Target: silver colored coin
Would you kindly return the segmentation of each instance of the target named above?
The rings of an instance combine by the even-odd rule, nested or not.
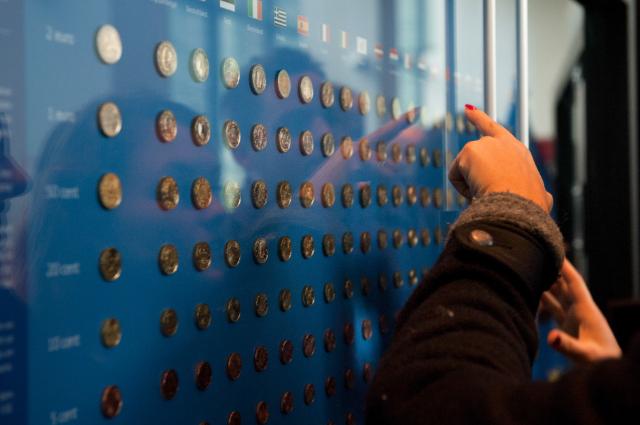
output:
[[[348,159],[352,157],[353,153],[353,140],[348,136],[347,136],[342,139],[341,146],[341,152],[344,159]]]
[[[303,258],[307,259],[312,257],[314,255],[315,251],[314,238],[310,235],[306,235],[302,237],[301,249]]]
[[[335,140],[332,133],[328,132],[324,133],[321,139],[321,146],[322,152],[325,157],[331,157],[335,151]]]
[[[359,111],[361,115],[366,115],[368,114],[370,110],[371,102],[369,94],[367,91],[364,91],[359,94],[358,101]]]
[[[161,332],[164,336],[168,337],[172,336],[176,334],[178,328],[179,322],[177,314],[174,309],[168,308],[161,313],[160,322],[160,328]]]
[[[98,114],[98,119],[99,127],[104,136],[112,138],[117,136],[121,132],[123,123],[122,122],[122,115],[117,105],[112,102],[106,102],[99,107]]]
[[[192,185],[192,189],[191,194],[193,206],[197,209],[204,209],[208,208],[211,204],[213,198],[212,193],[211,186],[208,180],[204,177],[199,177],[194,180]]]
[[[159,252],[158,259],[160,269],[162,273],[166,275],[170,275],[174,274],[178,271],[179,265],[179,259],[178,252],[175,246],[171,244],[166,244],[161,247]]]
[[[198,271],[203,271],[207,269],[211,266],[212,260],[212,256],[210,247],[207,242],[197,242],[194,246],[192,257],[194,266]]]
[[[157,187],[157,201],[161,209],[166,210],[171,210],[177,207],[180,199],[178,186],[176,181],[172,177],[168,176],[162,178],[159,183]]]
[[[98,184],[98,194],[100,203],[104,208],[109,210],[117,208],[122,203],[122,185],[118,176],[114,173],[109,172],[104,174],[101,178]]]
[[[156,123],[156,130],[157,134],[161,141],[167,143],[171,142],[176,139],[177,133],[177,121],[172,111],[168,110],[164,110],[157,116]]]
[[[99,267],[102,278],[107,281],[114,281],[118,279],[121,275],[122,271],[122,261],[120,252],[114,248],[105,248],[101,253],[99,259]]]
[[[123,50],[122,42],[118,30],[112,25],[107,24],[100,27],[96,33],[95,44],[96,50],[101,61],[109,65],[115,64],[121,59]]]
[[[226,144],[229,148],[233,149],[237,149],[240,144],[241,140],[241,133],[240,128],[237,122],[233,120],[226,120],[223,126],[223,137]]]
[[[229,89],[233,89],[237,87],[239,83],[240,79],[240,70],[239,65],[236,59],[232,57],[224,58],[221,68],[223,84]]]
[[[287,236],[283,236],[285,237],[280,238],[278,245],[279,256],[281,260],[286,262],[290,260],[292,255],[292,240]]]
[[[384,96],[380,95],[376,97],[376,106],[377,114],[379,117],[383,117],[386,113],[386,100]]]
[[[299,92],[299,97],[302,102],[306,104],[310,103],[313,99],[314,94],[314,90],[312,81],[310,77],[305,75],[300,78],[298,86]]]
[[[299,144],[300,142],[300,150],[303,155],[307,156],[311,155],[314,149],[314,144],[312,132],[308,130],[304,130],[300,135]]]
[[[370,145],[368,139],[365,137],[359,141],[359,154],[362,161],[367,161],[371,159],[372,154]]]
[[[254,259],[257,264],[265,264],[268,259],[269,253],[267,240],[263,238],[259,238],[254,241],[253,248],[253,255]]]
[[[256,180],[252,185],[251,191],[252,193],[252,202],[255,208],[259,209],[263,208],[266,204],[268,199],[268,191],[266,183],[262,180]]]
[[[257,151],[261,151],[265,149],[267,145],[267,132],[266,127],[262,124],[257,124],[252,127],[251,134],[251,140],[253,149]]]
[[[283,69],[277,72],[276,79],[276,83],[275,87],[277,96],[283,99],[289,97],[291,90],[291,81],[288,72]]]
[[[277,187],[277,202],[279,207],[283,209],[288,208],[291,203],[293,194],[291,185],[286,181],[280,181]]]
[[[396,97],[395,96],[392,100],[391,105],[391,114],[393,119],[395,120],[399,119],[402,113],[400,100]]]
[[[212,319],[210,307],[206,304],[197,304],[195,308],[195,321],[196,327],[200,330],[204,330],[208,328],[211,324]]]
[[[277,130],[276,137],[277,149],[282,153],[288,152],[291,146],[292,142],[292,137],[287,127],[281,127]]]
[[[258,317],[265,317],[268,313],[269,308],[268,299],[267,295],[263,293],[260,293],[256,295],[254,304],[255,312]]]
[[[321,103],[324,108],[328,108],[332,106],[335,100],[335,96],[333,84],[329,81],[325,81],[321,86]]]
[[[204,49],[200,48],[195,48],[192,53],[190,63],[190,68],[192,77],[195,81],[200,83],[204,82],[208,79],[209,75],[209,69],[210,69],[208,57]]]
[[[340,105],[343,110],[343,111],[347,111],[353,108],[353,94],[350,88],[346,86],[343,86],[340,91]]]
[[[225,205],[228,209],[233,209],[238,208],[241,202],[241,194],[240,187],[239,183],[233,181],[229,181],[224,184],[224,189],[223,189]]]
[[[299,195],[301,204],[305,208],[310,208],[314,204],[315,198],[314,192],[314,188],[312,183],[307,181],[301,185]]]
[[[168,41],[163,41],[157,45],[155,55],[156,67],[161,76],[166,77],[172,76],[177,71],[177,53],[174,46]]]
[[[251,89],[255,95],[259,95],[263,93],[266,89],[267,85],[267,79],[266,72],[264,68],[261,64],[256,64],[251,67],[250,72],[250,83]]]
[[[238,242],[234,240],[230,240],[225,243],[224,251],[225,261],[229,267],[237,267],[241,259],[241,255],[240,246]]]
[[[194,118],[192,122],[192,126],[191,130],[193,142],[198,146],[203,146],[209,143],[211,136],[211,127],[209,121],[207,117],[203,115],[199,115]]]

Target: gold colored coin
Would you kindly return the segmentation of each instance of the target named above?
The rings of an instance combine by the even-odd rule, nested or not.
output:
[[[353,202],[354,194],[353,186],[349,184],[345,184],[342,188],[341,199],[342,197],[342,203],[345,208],[349,208],[353,206]]]
[[[409,275],[409,284],[412,286],[418,285],[417,284],[419,280],[415,269],[410,269],[409,272],[408,277]]]
[[[404,281],[401,273],[399,272],[394,272],[393,276],[394,286],[397,288],[399,288],[403,286],[404,285]]]
[[[279,299],[280,309],[285,312],[291,309],[292,305],[292,297],[291,293],[289,289],[282,289],[279,295]]]
[[[335,253],[335,237],[331,234],[325,234],[323,237],[323,252],[325,256],[333,256]]]
[[[369,184],[363,184],[360,188],[360,203],[362,208],[367,208],[371,203],[371,188]]]
[[[415,144],[412,143],[406,146],[406,160],[408,164],[412,164],[416,162],[416,148]]]
[[[310,235],[305,235],[302,239],[301,249],[303,258],[307,259],[312,257],[313,256],[315,252],[314,241],[313,237]]]
[[[366,161],[370,160],[372,155],[371,148],[369,142],[367,138],[364,138],[360,140],[359,145],[359,154],[362,161]]]
[[[362,253],[365,254],[369,252],[371,248],[371,236],[369,232],[362,232],[360,238],[360,245]]]
[[[378,246],[382,251],[382,249],[386,249],[388,245],[388,236],[387,232],[382,229],[380,230],[379,230],[377,235],[378,237]]]
[[[335,290],[333,284],[329,282],[324,285],[324,295],[325,301],[326,303],[330,303],[334,301],[336,296]]]
[[[312,306],[315,302],[315,295],[313,287],[308,285],[303,286],[302,299],[302,303],[304,307],[308,307]]]
[[[342,239],[343,251],[346,254],[350,254],[353,252],[354,246],[354,238],[352,233],[350,232],[345,232]]]
[[[421,241],[423,246],[427,246],[430,245],[431,241],[431,238],[430,233],[428,229],[423,229],[421,232]]]
[[[194,181],[192,185],[192,189],[191,193],[192,203],[196,209],[203,209],[208,208],[211,204],[213,198],[212,193],[211,187],[209,182],[206,178],[202,177],[197,177]]]
[[[401,205],[403,201],[403,196],[402,189],[399,185],[394,185],[392,189],[392,198],[393,204],[396,208],[397,207]]]
[[[422,167],[426,167],[430,164],[431,160],[428,150],[425,146],[420,149],[420,163]]]
[[[268,192],[266,183],[262,180],[256,180],[252,185],[252,190],[251,188],[252,196],[252,202],[255,208],[259,209],[263,208],[266,204],[268,199]]]
[[[325,183],[322,187],[322,194],[321,192],[322,200],[322,205],[326,208],[330,208],[334,206],[335,200],[335,192],[334,187],[332,183]]]
[[[241,308],[239,300],[236,298],[231,298],[226,302],[226,307],[227,317],[230,322],[234,323],[238,322],[241,316]]]
[[[434,206],[437,208],[441,208],[443,204],[443,196],[441,188],[437,188],[433,190],[433,198]]]
[[[160,322],[160,328],[161,332],[164,336],[169,337],[175,335],[177,331],[179,323],[177,313],[172,308],[167,308],[161,313]]]
[[[257,264],[264,264],[267,262],[269,253],[268,249],[268,245],[266,239],[262,238],[255,239],[253,246],[253,253],[254,259]]]
[[[424,207],[428,207],[431,202],[431,195],[429,189],[423,186],[420,190],[420,197],[421,205]]]
[[[415,205],[417,202],[417,191],[414,185],[408,185],[407,188],[407,201],[410,206]]]
[[[268,313],[269,308],[267,295],[263,293],[260,293],[256,295],[254,304],[255,308],[255,312],[258,317],[265,317]]]
[[[164,110],[157,116],[156,123],[156,131],[159,138],[162,142],[168,143],[176,139],[177,133],[177,121],[172,111],[168,110]]]
[[[291,203],[292,199],[292,188],[289,182],[285,181],[278,182],[277,191],[277,203],[280,208],[285,209],[289,207]]]
[[[393,243],[394,247],[397,249],[401,247],[404,241],[403,235],[401,231],[399,229],[395,229],[392,233]]]
[[[378,162],[382,162],[386,161],[387,157],[387,153],[386,146],[385,142],[381,141],[379,141],[376,146],[376,157]]]
[[[343,292],[345,298],[350,299],[352,298],[354,294],[352,281],[348,279],[346,279],[344,283]]]
[[[117,208],[121,204],[122,198],[122,186],[119,177],[114,173],[109,172],[104,174],[101,178],[98,185],[98,192],[100,203],[104,208],[109,210]]]
[[[346,86],[343,86],[340,91],[340,105],[343,110],[343,111],[347,111],[351,109],[353,106],[353,94],[350,88]]]
[[[226,242],[224,250],[225,261],[229,267],[237,267],[240,262],[241,256],[240,246],[238,242],[234,240],[230,240]]]
[[[199,242],[194,245],[193,254],[193,263],[195,268],[199,271],[203,271],[209,268],[212,262],[212,256],[210,247],[208,243],[204,242]]]
[[[107,248],[101,252],[99,260],[99,264],[100,272],[104,280],[109,281],[115,281],[121,276],[122,268],[121,269],[122,264],[121,255],[117,249],[113,248]]]
[[[353,142],[351,138],[347,136],[342,139],[341,146],[341,152],[344,159],[348,159],[352,157],[353,153]]]
[[[211,324],[212,319],[210,307],[206,304],[202,303],[203,304],[197,304],[195,308],[195,323],[198,330],[204,330],[208,328]]]
[[[177,183],[172,177],[169,176],[161,178],[157,187],[157,200],[161,209],[166,210],[171,210],[177,207],[180,199],[179,195],[179,191]]]
[[[122,336],[121,328],[120,323],[116,318],[110,318],[103,321],[101,329],[101,336],[103,345],[108,348],[112,348],[116,347],[120,343]]]
[[[198,115],[193,119],[192,123],[191,132],[193,141],[196,146],[203,146],[209,143],[211,136],[211,128],[210,123],[207,117],[203,115]]]
[[[369,94],[367,91],[362,91],[359,96],[358,101],[359,111],[361,115],[366,115],[369,113],[370,107],[371,102]]]
[[[281,260],[286,262],[290,260],[292,255],[292,242],[290,238],[286,236],[280,238],[278,246],[279,248],[279,256]]]
[[[309,182],[305,182],[301,185],[299,195],[301,203],[304,208],[309,208],[313,205],[315,200],[313,183]]]
[[[179,261],[178,252],[175,246],[171,244],[165,244],[160,248],[158,260],[161,272],[166,275],[171,275],[176,273],[179,267]]]
[[[391,148],[392,158],[393,162],[398,163],[402,161],[402,151],[401,146],[397,143],[393,143]]]
[[[388,202],[388,193],[387,189],[385,185],[380,184],[377,188],[377,193],[378,205],[381,206],[385,206]]]
[[[409,230],[408,231],[407,239],[409,247],[415,247],[418,243],[418,237],[417,233],[415,229],[411,229]]]
[[[386,113],[386,100],[384,96],[380,95],[376,97],[376,108],[378,116],[382,118]]]

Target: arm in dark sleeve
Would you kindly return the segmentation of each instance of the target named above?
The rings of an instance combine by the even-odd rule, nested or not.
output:
[[[531,383],[531,365],[537,350],[537,337],[534,317],[540,296],[555,280],[562,260],[559,234],[553,225],[535,222],[546,219],[526,201],[512,195],[505,195],[509,204],[515,201],[528,215],[503,216],[497,219],[482,212],[483,208],[503,207],[501,197],[489,197],[456,224],[443,253],[426,280],[417,288],[400,315],[393,343],[382,359],[367,401],[366,424],[574,424],[624,423],[624,414],[637,418],[640,398],[640,369],[638,358],[604,362],[571,372],[555,383]],[[485,235],[489,235],[492,243],[488,244]]]

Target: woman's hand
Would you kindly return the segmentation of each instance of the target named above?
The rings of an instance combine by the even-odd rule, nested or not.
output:
[[[548,291],[544,293],[541,299],[541,306],[551,313],[560,328],[549,331],[547,338],[547,344],[576,362],[592,362],[609,358],[621,358],[622,352],[605,318],[593,300],[589,291],[582,277],[569,261],[565,259],[560,276]]]
[[[467,117],[480,131],[485,136],[478,140],[467,143],[454,160],[449,171],[449,179],[459,192],[468,199],[494,192],[509,192],[519,195],[536,203],[548,213],[553,205],[553,198],[545,189],[544,184],[529,150],[510,133],[484,113],[472,106],[468,105],[465,112]]]

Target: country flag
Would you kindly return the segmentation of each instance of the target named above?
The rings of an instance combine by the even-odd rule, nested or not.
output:
[[[412,65],[412,58],[410,54],[406,53],[404,57],[404,67],[407,69],[411,69]]]
[[[298,15],[298,20],[297,26],[298,30],[298,33],[305,36],[308,36],[309,32],[309,23],[307,17]]]
[[[381,60],[384,56],[384,52],[382,44],[376,44],[374,48],[374,53],[377,59]]]
[[[263,17],[262,6],[262,0],[248,0],[248,15],[249,17],[257,20],[262,21]]]
[[[389,58],[394,61],[398,61],[399,59],[399,54],[397,49],[395,48],[391,48],[389,52]]]
[[[357,53],[364,55],[368,54],[367,53],[367,39],[358,36],[356,39],[356,47]]]
[[[322,41],[326,43],[329,43],[330,41],[330,30],[328,25],[326,24],[322,24]]]
[[[221,8],[228,10],[232,12],[235,12],[235,0],[220,0],[219,4]]]
[[[341,46],[344,50],[345,49],[348,47],[348,35],[346,31],[341,31]]]
[[[286,28],[287,26],[287,12],[284,10],[278,7],[274,7],[274,25],[280,27]]]

